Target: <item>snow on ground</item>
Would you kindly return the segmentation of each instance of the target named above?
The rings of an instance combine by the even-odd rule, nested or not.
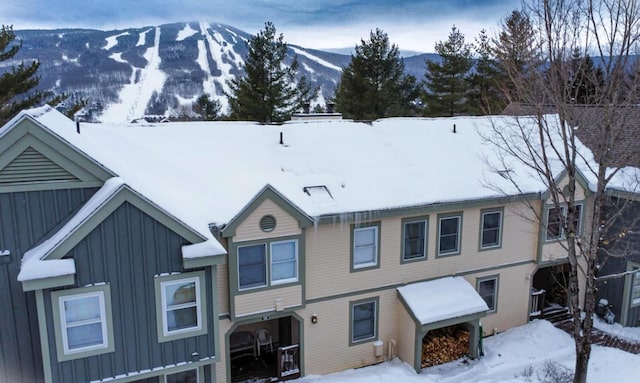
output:
[[[599,329],[615,336],[621,339],[626,340],[632,342],[640,342],[640,328],[636,327],[624,327],[617,323],[609,324],[604,321],[596,316],[594,319],[594,326]]]
[[[117,39],[122,36],[125,36],[131,34],[128,32],[123,32],[123,33],[105,38],[105,39],[107,43],[108,44],[101,49],[108,50],[116,46],[118,43]]]
[[[183,29],[179,31],[177,36],[176,41],[182,41],[187,38],[197,33],[197,30],[195,30],[187,23]]]
[[[333,69],[337,71],[342,72],[342,68],[326,61],[318,57],[300,49],[290,46],[290,47],[295,53],[299,55],[304,56],[328,68]]]
[[[308,376],[295,381],[302,383],[357,383],[361,382],[374,383],[456,383],[463,382],[486,383],[545,383],[545,365],[551,361],[557,363],[559,371],[568,368],[572,369],[575,357],[573,340],[568,334],[556,328],[547,321],[537,320],[526,325],[512,329],[484,340],[485,356],[477,360],[452,362],[448,364],[423,369],[418,375],[409,365],[397,359],[374,366],[321,376]],[[637,383],[640,372],[640,355],[635,355],[612,348],[593,346],[588,375],[588,381],[593,383],[600,382]]]
[[[117,53],[113,53],[108,57],[110,58],[117,62],[128,64],[128,63],[126,60],[122,59],[122,52],[115,52]]]
[[[233,51],[231,44],[226,44],[223,36],[219,33],[215,31],[210,31],[207,23],[201,21],[200,25],[201,33],[204,37],[212,58],[217,65],[221,73],[217,81],[225,93],[230,93],[230,89],[227,82],[235,77],[231,72],[235,68],[227,62],[235,56],[235,63],[238,68],[245,64],[240,55]],[[222,110],[226,110],[228,106],[228,101],[226,97],[217,97],[216,92],[206,90],[211,88],[215,89],[212,79],[209,75],[203,84],[205,92],[209,93],[221,103]],[[199,43],[199,50],[198,61],[203,68],[201,55],[202,49]]]
[[[147,33],[151,31],[154,28],[150,28],[144,31],[139,34],[139,38],[137,43],[136,46],[144,46],[146,42],[146,37]]]
[[[119,96],[119,103],[113,103],[104,111],[101,117],[102,122],[110,122],[119,123],[131,121],[135,118],[141,118],[145,113],[147,104],[147,100],[150,100],[154,91],[160,93],[163,87],[166,75],[160,69],[161,58],[159,54],[160,34],[160,27],[155,27],[155,34],[154,45],[148,48],[143,56],[147,60],[148,64],[145,68],[139,69],[132,66],[132,74],[130,83],[125,85],[121,90]],[[136,72],[137,70],[141,71],[137,82],[136,80]]]

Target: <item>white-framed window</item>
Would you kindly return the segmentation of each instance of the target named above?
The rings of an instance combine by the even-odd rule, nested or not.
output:
[[[355,344],[366,341],[369,341],[377,338],[378,298],[352,302],[351,301],[350,314],[351,321],[350,326],[351,329],[350,344]]]
[[[402,258],[403,262],[416,260],[426,259],[427,253],[427,219],[421,219],[419,220],[414,220],[403,222],[403,237]]]
[[[106,313],[105,309],[104,292],[99,291],[97,292],[68,296],[59,298],[63,338],[63,342],[64,350],[66,354],[107,347],[108,343],[107,336]]]
[[[159,342],[163,342],[178,339],[200,335],[207,333],[206,316],[206,296],[204,284],[205,278],[204,271],[157,276],[155,280],[158,324],[158,334]]]
[[[452,255],[460,253],[460,247],[461,227],[462,215],[446,215],[438,218],[438,255]]]
[[[352,233],[353,237],[352,260],[352,268],[355,269],[374,267],[378,265],[378,233],[379,227],[375,225],[364,227],[354,228]]]
[[[164,383],[199,383],[199,369],[195,368],[197,369],[193,369],[171,374],[165,375]]]
[[[503,215],[502,210],[488,210],[486,211],[482,211],[481,218],[481,236],[480,249],[486,249],[500,247],[501,243],[501,236]]]
[[[63,361],[92,356],[114,351],[111,311],[110,288],[108,284],[65,290],[53,291],[51,294],[58,360]]]
[[[279,284],[295,282],[298,280],[298,251],[297,240],[287,240],[285,241],[271,242],[270,247],[271,273],[271,284]]]
[[[497,309],[498,283],[498,276],[491,276],[477,279],[477,287],[478,293],[483,299],[486,303],[489,308],[489,312],[495,312]]]
[[[266,243],[261,243],[259,244],[243,246],[238,247],[238,282],[240,290],[264,287],[267,285],[266,252]]]
[[[566,206],[561,206],[559,211],[554,206],[547,209],[545,241],[551,241],[565,238],[566,232],[565,234],[564,223],[566,215]],[[575,204],[576,213],[574,219],[574,226],[578,234],[580,231],[580,225],[582,218],[582,204]]]

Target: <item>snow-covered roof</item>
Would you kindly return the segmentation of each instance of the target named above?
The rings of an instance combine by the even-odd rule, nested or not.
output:
[[[397,289],[402,298],[418,321],[423,325],[438,322],[444,320],[475,314],[483,313],[489,310],[488,306],[471,285],[462,277],[446,277],[430,281],[410,284]]]
[[[515,117],[403,118],[382,119],[369,124],[345,120],[302,122],[290,122],[280,126],[264,125],[248,122],[182,122],[120,125],[81,123],[79,135],[74,123],[55,110],[45,107],[25,111],[50,130],[115,173],[134,189],[210,239],[209,224],[226,224],[242,210],[266,185],[270,185],[310,217],[316,217],[500,197],[525,193],[541,193],[547,191],[544,182],[529,169],[516,161],[509,164],[510,175],[516,177],[517,187],[487,165],[487,161],[498,163],[496,147],[484,139],[494,124],[507,126]]]

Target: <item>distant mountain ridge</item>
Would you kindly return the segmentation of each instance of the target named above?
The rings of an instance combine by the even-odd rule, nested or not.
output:
[[[179,115],[181,109],[190,104],[205,91],[221,101],[225,110],[227,105],[225,94],[228,90],[227,81],[240,74],[247,52],[245,43],[251,38],[250,34],[228,25],[202,22],[185,22],[108,31],[85,29],[24,30],[15,31],[23,45],[14,60],[1,63],[4,67],[37,58],[41,64],[38,74],[42,77],[39,88],[90,100],[86,117],[104,122],[128,122],[146,115],[166,116]],[[350,55],[322,51],[289,44],[289,57],[286,63],[290,63],[294,55],[298,56],[300,74],[305,76],[320,89],[319,96],[312,104],[324,105],[327,98],[331,97],[340,79],[341,68],[349,64]],[[406,71],[421,79],[424,74],[426,58],[440,58],[434,54],[423,54],[405,58]]]

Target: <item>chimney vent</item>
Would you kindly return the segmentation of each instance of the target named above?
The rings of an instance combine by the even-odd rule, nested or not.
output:
[[[305,114],[309,114],[310,112],[310,103],[304,103],[303,106],[303,113]]]
[[[282,145],[284,144],[283,139],[283,132],[280,132],[280,137],[279,144]]]
[[[80,133],[80,121],[76,121],[76,130],[79,135]]]
[[[457,133],[456,128],[456,124],[453,124],[453,132],[454,134]]]
[[[335,103],[334,103],[331,102],[326,104],[326,113],[334,113]]]

